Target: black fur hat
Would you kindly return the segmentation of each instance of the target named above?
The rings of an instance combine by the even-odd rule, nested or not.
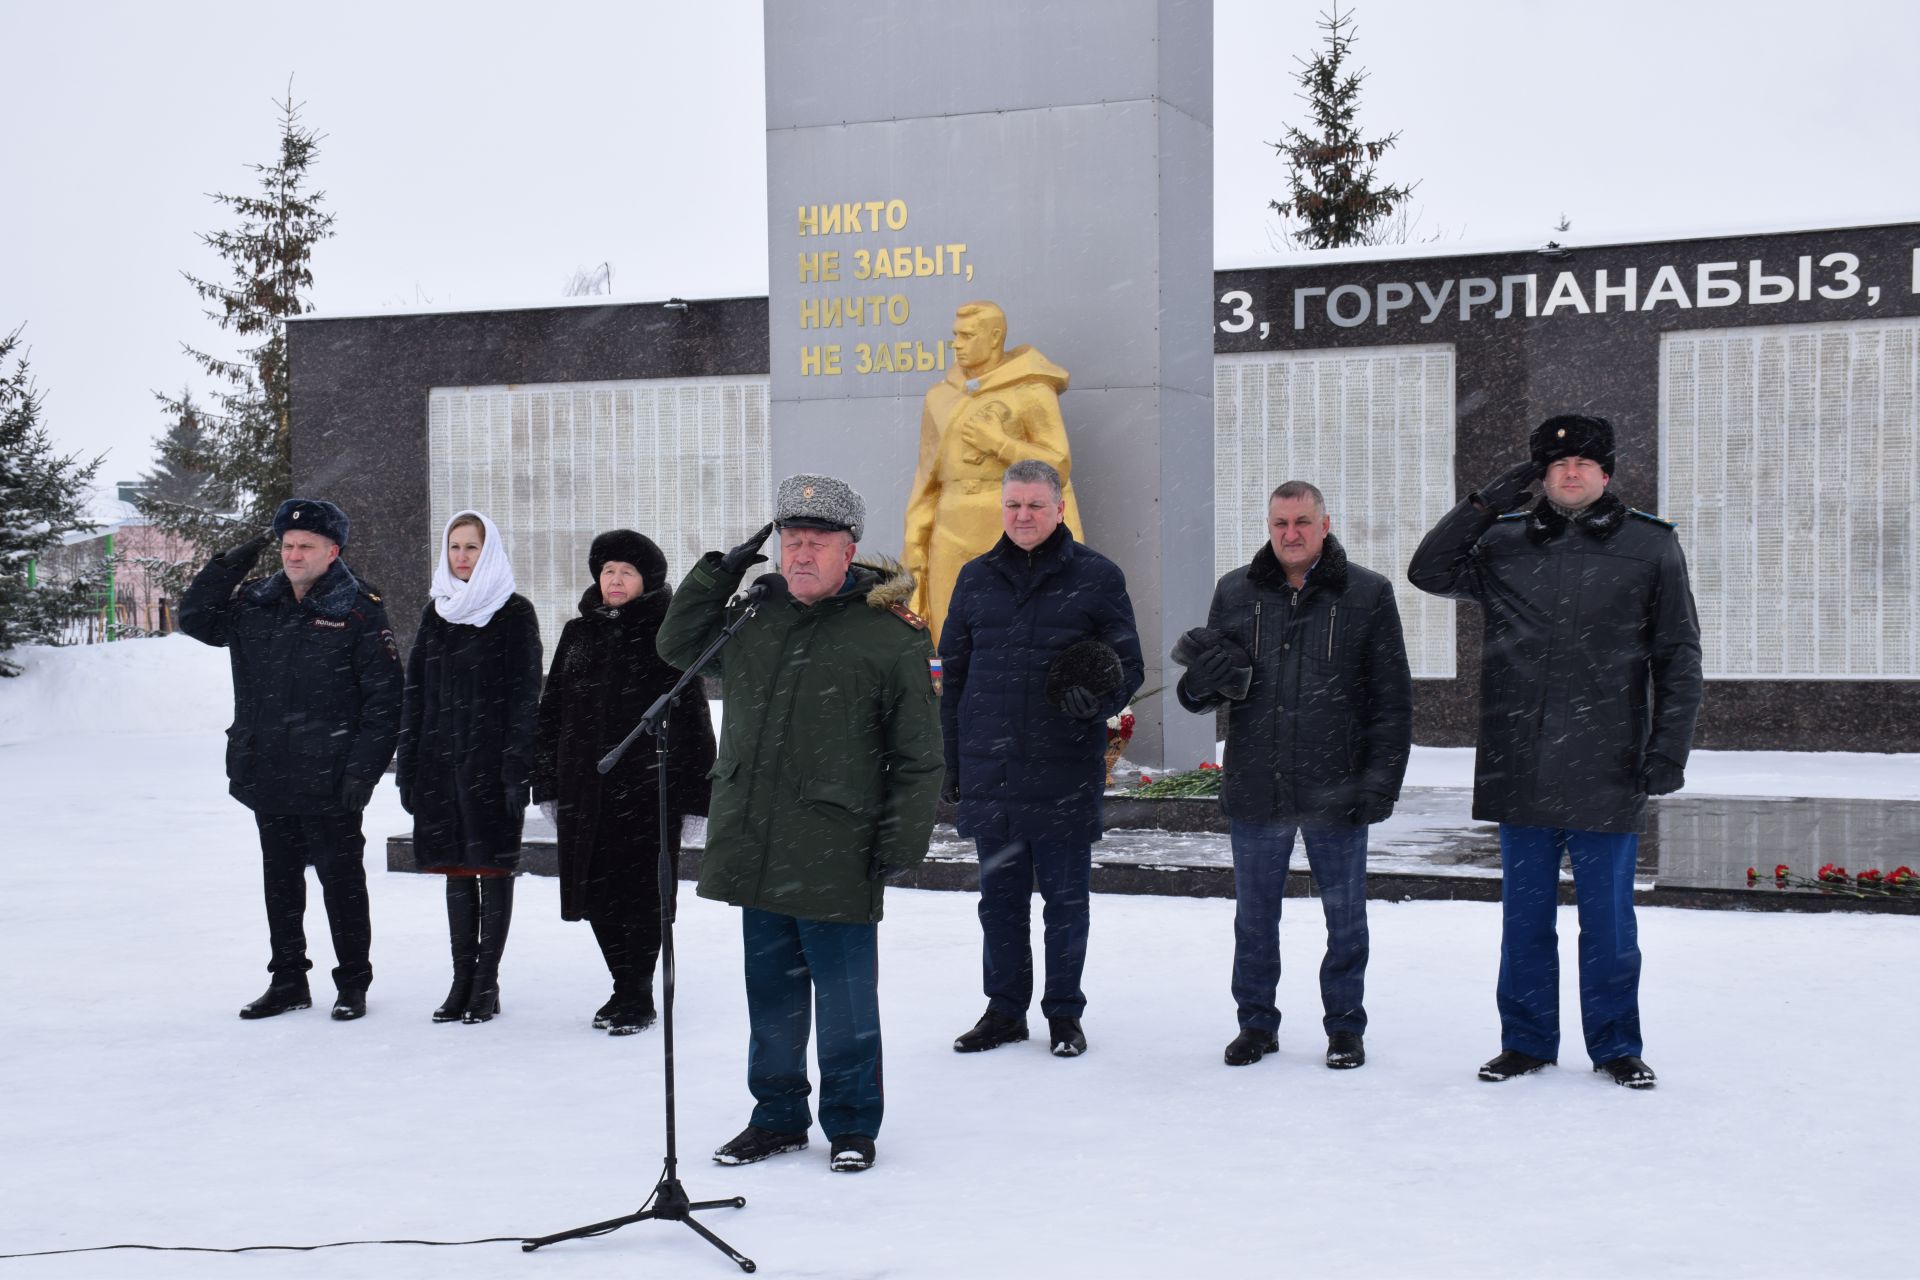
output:
[[[303,531],[317,534],[329,539],[344,550],[348,541],[350,522],[344,512],[332,502],[318,499],[290,498],[279,505],[271,523],[275,539],[290,531]]]
[[[589,557],[590,571],[596,579],[607,562],[616,561],[631,564],[639,571],[647,590],[665,583],[668,567],[664,554],[652,540],[637,532],[627,529],[617,529],[597,535],[591,545]]]
[[[1047,672],[1046,695],[1048,702],[1057,710],[1062,709],[1061,698],[1067,688],[1078,686],[1084,688],[1096,697],[1102,697],[1120,686],[1124,673],[1119,656],[1109,645],[1097,640],[1085,640],[1067,647],[1050,665]]]
[[[1615,448],[1614,429],[1608,420],[1595,416],[1573,414],[1550,417],[1533,431],[1530,442],[1532,460],[1543,469],[1554,461],[1569,457],[1586,458],[1598,463],[1610,477],[1615,469]]]

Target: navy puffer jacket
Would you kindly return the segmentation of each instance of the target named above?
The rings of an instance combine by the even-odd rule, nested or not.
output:
[[[1064,525],[1030,553],[1003,537],[990,552],[965,564],[958,577],[940,639],[943,685],[941,718],[948,769],[957,769],[961,794],[955,824],[962,835],[994,841],[1028,838],[1090,843],[1100,838],[1105,772],[1106,719],[1124,707],[1142,684],[1144,663],[1123,573],[1110,560],[1077,541]],[[1087,639],[1099,639],[1117,652],[1124,670],[1120,686],[1101,699],[1098,719],[1078,720],[1053,707],[1045,697],[1048,666],[1069,646]]]

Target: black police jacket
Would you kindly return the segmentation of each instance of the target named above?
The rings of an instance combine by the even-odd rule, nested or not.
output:
[[[1543,499],[1531,509],[1498,517],[1467,500],[1456,505],[1424,539],[1411,562],[1409,577],[1422,591],[1481,604],[1485,619],[1473,817],[1490,822],[1631,834],[1645,828],[1643,767],[1653,753],[1685,766],[1703,693],[1698,621],[1679,539],[1670,523],[1628,508],[1609,493],[1569,521]]]
[[[226,753],[231,795],[257,812],[342,815],[354,811],[342,798],[343,782],[350,777],[369,790],[379,780],[396,748],[404,680],[395,641],[378,594],[359,582],[338,559],[298,601],[282,572],[240,585],[252,559],[221,556],[209,563],[188,588],[181,603],[180,629],[201,642],[230,650],[236,708]]]
[[[1369,792],[1383,803],[1397,799],[1407,766],[1412,736],[1411,683],[1402,627],[1390,583],[1380,574],[1350,563],[1338,538],[1329,536],[1302,588],[1291,588],[1270,544],[1264,542],[1248,566],[1228,572],[1216,587],[1206,626],[1236,640],[1254,661],[1248,696],[1229,705],[1222,807],[1229,817],[1245,821],[1361,825]],[[1189,711],[1212,711],[1224,698],[1192,696],[1184,675],[1175,692]]]

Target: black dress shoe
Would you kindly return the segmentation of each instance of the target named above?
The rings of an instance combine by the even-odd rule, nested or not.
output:
[[[1278,1047],[1276,1034],[1249,1028],[1242,1030],[1224,1050],[1224,1062],[1231,1066],[1247,1065],[1259,1062],[1265,1054],[1277,1052]]]
[[[1029,1034],[1026,1022],[987,1010],[972,1029],[954,1040],[954,1051],[962,1053],[974,1053],[993,1049],[1006,1044],[1028,1040]]]
[[[776,1133],[750,1124],[741,1133],[714,1151],[713,1162],[724,1165],[742,1165],[761,1161],[779,1154],[806,1149],[809,1141],[805,1133]]]
[[[858,1134],[846,1134],[832,1139],[831,1147],[830,1168],[837,1172],[858,1172],[871,1168],[876,1158],[875,1144],[872,1138]]]
[[[1501,1082],[1523,1075],[1534,1073],[1548,1066],[1555,1065],[1555,1060],[1539,1058],[1519,1051],[1505,1050],[1479,1068],[1478,1076],[1482,1081]]]
[[[311,1008],[310,988],[303,974],[299,979],[274,980],[264,993],[239,1011],[239,1018],[253,1020],[275,1016],[290,1011]]]
[[[339,992],[332,1007],[330,1016],[333,1020],[340,1021],[356,1020],[365,1016],[366,1012],[365,992],[358,990]]]
[[[1332,1069],[1353,1069],[1364,1065],[1366,1058],[1362,1033],[1348,1031],[1331,1033],[1326,1057],[1326,1065]]]
[[[1651,1068],[1638,1056],[1626,1055],[1595,1066],[1593,1071],[1607,1074],[1616,1084],[1633,1089],[1650,1089],[1656,1086],[1657,1078]]]
[[[1049,1018],[1049,1038],[1051,1055],[1059,1057],[1075,1057],[1085,1053],[1087,1042],[1082,1030],[1079,1019],[1066,1017]]]

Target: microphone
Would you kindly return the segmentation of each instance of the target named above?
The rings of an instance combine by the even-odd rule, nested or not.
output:
[[[750,606],[777,601],[790,595],[789,583],[784,576],[776,572],[770,572],[759,576],[745,594],[745,600]]]

